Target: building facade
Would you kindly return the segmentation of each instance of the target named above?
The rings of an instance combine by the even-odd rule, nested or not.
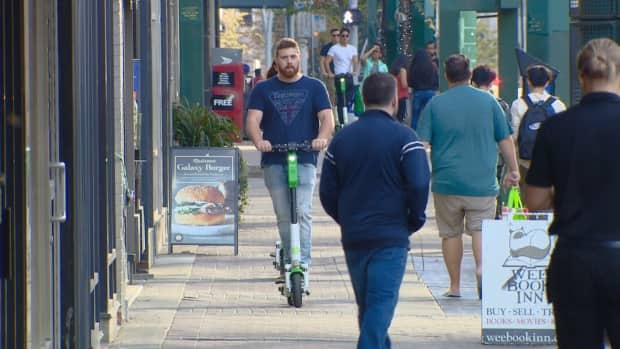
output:
[[[167,158],[171,135],[171,108],[178,95],[178,50],[173,39],[177,33],[178,6],[175,0],[113,0],[101,1],[79,0],[5,0],[0,3],[0,274],[0,348],[95,348],[112,339],[127,317],[127,287],[137,274],[147,273],[155,255],[166,250],[167,218]]]

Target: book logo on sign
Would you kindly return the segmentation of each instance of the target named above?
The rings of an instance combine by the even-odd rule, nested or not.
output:
[[[527,267],[531,268],[538,267],[547,267],[547,261],[551,248],[551,240],[547,232],[542,229],[533,229],[529,230],[522,226],[514,226],[510,228],[509,248],[510,254],[504,263],[504,267]]]
[[[511,270],[511,276],[504,284],[502,289],[516,295],[516,304],[532,304],[547,303],[544,296],[546,285],[546,268],[551,250],[552,242],[547,232],[539,227],[530,227],[513,223],[510,227],[509,250],[509,254],[502,266]]]

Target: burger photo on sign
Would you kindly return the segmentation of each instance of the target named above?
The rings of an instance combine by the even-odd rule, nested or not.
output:
[[[176,203],[174,211],[174,220],[177,224],[203,226],[219,225],[224,223],[226,219],[225,193],[216,186],[202,185],[193,185],[185,186],[177,192],[174,199]]]

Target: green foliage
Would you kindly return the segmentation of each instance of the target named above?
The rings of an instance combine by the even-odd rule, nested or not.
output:
[[[174,141],[177,146],[188,147],[232,147],[235,140],[239,138],[240,132],[237,127],[230,118],[224,117],[217,114],[208,108],[197,103],[192,104],[185,100],[180,104],[175,105],[173,113],[173,123]],[[246,162],[240,155],[239,172],[239,213],[243,213],[248,203],[248,171]]]
[[[249,203],[248,196],[248,168],[247,163],[241,155],[239,158],[240,163],[239,166],[239,194],[238,201],[239,199],[238,208],[240,214],[244,213],[245,209]]]
[[[176,105],[174,109],[173,116],[174,140],[179,146],[188,147],[199,147],[203,146],[212,147],[219,147],[232,146],[234,140],[239,138],[239,131],[230,118],[220,116],[208,108],[197,103],[191,105],[186,99],[180,104]]]
[[[498,46],[497,44],[498,36],[496,27],[489,26],[490,20],[478,20],[477,27],[477,60],[479,64],[486,64],[494,69],[498,69]]]

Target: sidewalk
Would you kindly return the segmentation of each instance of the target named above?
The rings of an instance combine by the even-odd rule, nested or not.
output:
[[[160,255],[151,271],[153,278],[143,282],[142,290],[130,308],[128,321],[124,323],[117,338],[110,348],[244,348],[261,349],[292,346],[305,349],[354,348],[357,336],[356,307],[340,243],[338,226],[323,212],[316,194],[314,204],[313,243],[313,265],[311,271],[312,295],[303,297],[303,308],[289,307],[273,282],[276,275],[269,256],[277,235],[271,202],[257,166],[258,155],[250,145],[241,146],[244,157],[250,166],[249,193],[250,203],[239,229],[239,256],[234,256],[232,246],[175,246],[173,255]],[[431,203],[427,211],[428,221],[424,228],[413,236],[410,260],[401,290],[400,299],[390,331],[393,348],[484,348],[480,341],[480,319],[471,252],[467,245],[463,263],[462,299],[441,298],[448,284]]]

